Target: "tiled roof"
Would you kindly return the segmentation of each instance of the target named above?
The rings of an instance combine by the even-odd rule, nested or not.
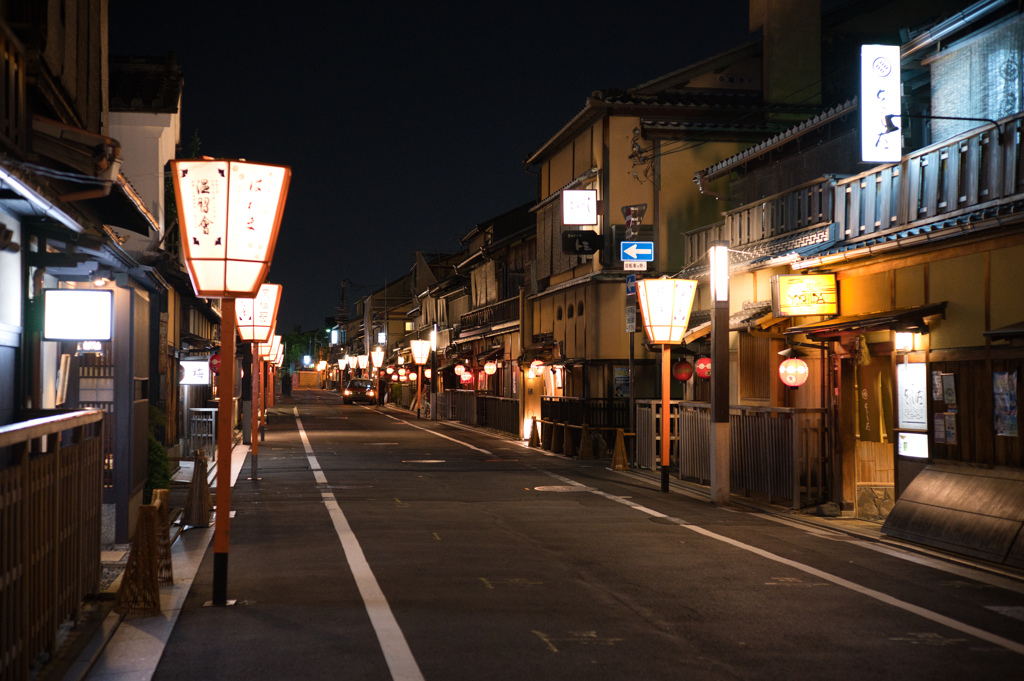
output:
[[[836,242],[836,223],[826,223],[819,226],[741,246],[730,248],[729,257],[730,268],[749,268],[755,265],[771,266],[774,261],[788,262],[820,253]],[[683,269],[679,274],[685,278],[700,279],[709,276],[709,265],[705,257]]]
[[[915,245],[919,242],[950,238],[967,233],[971,233],[992,227],[999,226],[1000,222],[994,221],[990,224],[978,224],[1004,216],[1018,214],[1024,211],[1024,200],[1018,200],[950,218],[881,234],[874,237],[840,241],[828,248],[817,253],[803,256],[823,257],[846,253],[857,256],[861,250],[865,255],[883,245],[896,245],[900,242],[912,242],[906,245]]]
[[[139,57],[112,57],[110,61],[109,77],[110,111],[126,112],[177,113],[182,87],[182,77],[180,67],[172,55],[167,58]]]
[[[809,131],[852,113],[857,107],[857,97],[849,100],[803,122],[771,138],[705,169],[696,173],[708,179],[712,179],[717,176],[729,171],[732,167],[752,157],[758,156],[791,140]]]

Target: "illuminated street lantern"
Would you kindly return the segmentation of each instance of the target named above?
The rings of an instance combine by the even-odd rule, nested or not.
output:
[[[282,289],[282,285],[262,283],[255,298],[238,298],[235,302],[235,308],[238,331],[241,340],[245,342],[267,342],[274,333]]]
[[[496,374],[497,367],[496,363],[493,361],[487,361],[484,366],[484,373],[489,376]]]
[[[423,370],[424,378],[429,379],[432,377],[432,369],[430,368],[426,368]]]
[[[431,341],[428,339],[414,339],[410,341],[410,347],[412,354],[413,362],[422,369],[430,355],[431,349]],[[417,418],[420,418],[421,393],[422,389],[421,387],[422,383],[420,381],[417,385],[417,396],[416,400],[417,408]],[[411,375],[410,380],[415,380],[415,374]]]
[[[804,360],[798,357],[792,357],[780,363],[779,370],[780,377],[783,383],[790,387],[795,388],[802,386],[806,381],[808,377],[808,366]]]
[[[369,359],[367,354],[357,355],[357,362],[359,370],[365,370],[368,366]]]
[[[414,382],[417,381],[417,373],[414,371],[410,371],[407,375],[407,377],[410,382]]]
[[[460,377],[467,371],[464,365],[460,363],[455,365],[453,370],[456,375]]]
[[[382,366],[384,359],[384,351],[382,347],[376,346],[370,354],[374,368],[378,369]]]
[[[221,349],[225,365],[233,368],[236,309],[235,298],[257,298],[266,277],[273,257],[292,170],[285,166],[250,163],[244,161],[204,159],[171,160],[171,168],[184,260],[196,295],[201,298],[222,298],[221,333],[225,341]],[[216,504],[225,511],[216,515],[213,545],[214,551],[212,604],[226,606],[227,565],[231,500],[231,461],[233,418],[234,371],[223,371],[218,381],[219,404],[217,421],[219,466]]]
[[[464,384],[468,384],[473,382],[473,375],[471,372],[465,371],[460,374],[460,381]]]
[[[395,367],[389,365],[385,370],[388,375],[392,375],[395,371]]]
[[[672,368],[673,377],[680,381],[688,381],[692,377],[694,369],[692,363],[682,360],[675,363]]]
[[[291,175],[289,167],[232,160],[197,159],[193,160],[172,160],[171,165],[185,260],[196,296],[208,298],[255,297],[265,279],[273,256]]]
[[[693,280],[663,278],[637,280],[637,296],[640,306],[646,335],[653,344],[662,344],[662,407],[661,430],[661,492],[669,492],[670,442],[670,392],[671,345],[681,342],[687,328],[697,283]]]

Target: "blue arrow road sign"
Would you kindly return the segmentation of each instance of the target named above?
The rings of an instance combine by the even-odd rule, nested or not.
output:
[[[636,294],[636,274],[628,274],[626,277],[626,294],[627,296]]]
[[[624,262],[649,262],[654,260],[654,244],[650,241],[622,241],[620,249],[620,259]]]

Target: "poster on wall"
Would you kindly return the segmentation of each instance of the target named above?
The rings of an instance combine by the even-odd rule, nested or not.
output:
[[[949,406],[955,406],[957,403],[955,384],[955,376],[951,373],[944,373],[942,376],[942,385],[945,404]]]
[[[993,372],[993,388],[995,411],[995,430],[997,436],[1012,437],[1018,437],[1016,388],[1017,380],[1017,372]]]
[[[614,397],[629,397],[629,371],[628,367],[614,367]]]
[[[946,444],[945,433],[945,413],[937,413],[933,415],[934,429],[934,442],[938,444]]]
[[[957,436],[956,413],[950,413],[948,412],[944,414],[945,420],[945,444],[957,444]]]
[[[919,430],[927,430],[927,378],[926,365],[922,363],[905,363],[897,365],[898,421],[900,429]]]
[[[932,400],[939,401],[943,399],[942,371],[932,371]]]

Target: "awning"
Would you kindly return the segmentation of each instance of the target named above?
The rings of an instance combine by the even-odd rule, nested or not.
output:
[[[505,351],[503,346],[498,347],[494,347],[477,355],[477,363],[480,364],[501,357]]]
[[[517,359],[519,364],[529,364],[536,360],[546,363],[551,361],[558,346],[557,342],[551,341],[551,342],[535,344],[526,347]]]
[[[1006,340],[1016,345],[1020,344],[1024,344],[1024,320],[1004,327],[983,332],[984,336],[992,340]]]
[[[885,330],[921,333],[928,333],[926,319],[936,316],[944,316],[947,303],[944,301],[921,306],[901,308],[885,311],[837,317],[823,321],[791,327],[784,332],[788,336],[805,334],[817,340]]]

